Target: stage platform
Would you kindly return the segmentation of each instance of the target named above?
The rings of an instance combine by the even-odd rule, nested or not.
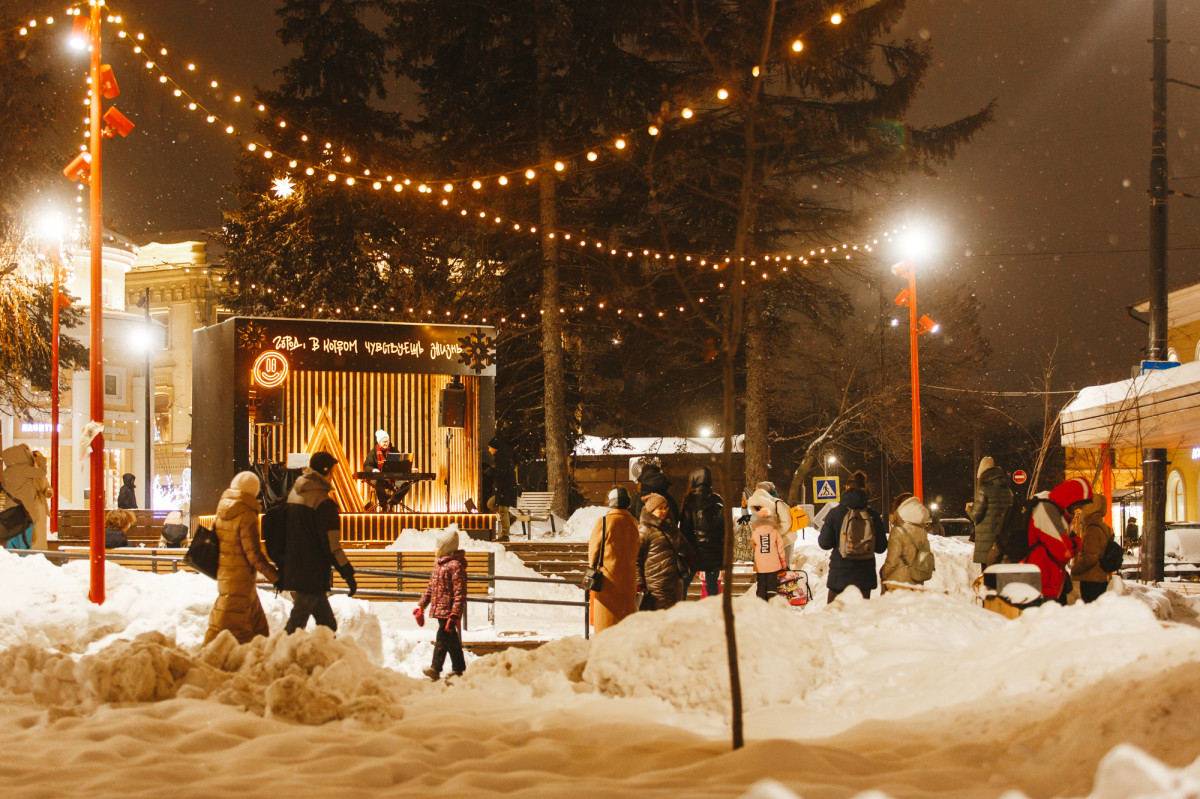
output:
[[[485,513],[452,512],[448,513],[344,513],[340,515],[342,545],[347,548],[383,548],[394,542],[404,529],[442,529],[453,523],[474,539],[489,540],[496,525],[497,514]],[[195,523],[212,528],[215,517],[211,515],[194,517]]]

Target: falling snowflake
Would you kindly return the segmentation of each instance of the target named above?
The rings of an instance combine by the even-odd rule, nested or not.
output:
[[[467,366],[477,374],[481,373],[484,369],[494,363],[495,349],[493,337],[484,335],[480,329],[476,328],[472,333],[458,339],[462,349],[459,358],[459,362]]]
[[[253,322],[250,322],[245,325],[238,328],[238,344],[243,349],[256,349],[261,347],[264,343],[266,339],[266,330],[260,325],[258,325]]]

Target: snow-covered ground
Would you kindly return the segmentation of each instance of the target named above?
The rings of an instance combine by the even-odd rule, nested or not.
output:
[[[666,612],[637,614],[587,642],[580,608],[501,605],[493,628],[474,610],[468,641],[525,635],[554,639],[540,647],[470,659],[466,676],[449,685],[419,678],[431,655],[432,630],[413,623],[410,603],[370,603],[337,595],[332,601],[342,629],[281,635],[290,602],[268,591],[261,594],[274,635],[239,646],[228,635],[200,648],[216,584],[197,574],[155,576],[108,565],[105,605],[87,602],[88,564],[0,554],[0,729],[6,752],[0,774],[4,797],[364,796],[685,797],[1064,797],[1173,799],[1200,795],[1200,631],[1191,597],[1119,582],[1093,605],[1045,606],[1011,621],[979,608],[970,589],[969,546],[934,538],[938,569],[926,592],[897,592],[865,601],[852,590],[825,606],[826,559],[811,534],[797,543],[792,562],[811,573],[816,599],[803,611],[746,597],[734,601],[747,745],[731,752],[726,650],[718,598],[686,603]],[[567,599],[583,596],[572,587],[501,584],[501,594]],[[493,543],[471,542],[470,547],[496,549],[498,574],[520,576],[533,573]],[[565,539],[584,540],[598,509],[583,509],[566,526]],[[405,532],[396,547],[431,549],[432,533]]]

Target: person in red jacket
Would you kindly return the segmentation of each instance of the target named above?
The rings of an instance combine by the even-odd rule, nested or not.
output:
[[[462,675],[466,668],[461,638],[461,623],[466,601],[466,563],[465,552],[459,548],[458,530],[448,529],[437,535],[437,560],[426,589],[413,612],[419,626],[424,626],[424,608],[429,607],[431,616],[439,621],[431,667],[424,669],[424,674],[432,680],[438,680],[447,655],[449,654],[454,675]]]
[[[1066,573],[1067,565],[1079,550],[1079,539],[1072,531],[1072,518],[1075,512],[1092,501],[1093,495],[1091,486],[1085,479],[1076,477],[1065,481],[1049,492],[1040,492],[1037,497],[1046,501],[1038,502],[1030,517],[1028,537],[1031,550],[1023,561],[1038,566],[1041,572],[1043,596],[1065,604],[1069,589]]]

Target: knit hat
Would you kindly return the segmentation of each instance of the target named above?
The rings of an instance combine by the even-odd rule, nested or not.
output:
[[[774,483],[770,481],[761,481],[756,484],[756,490],[764,490],[773,496],[778,497],[778,492]]]
[[[240,491],[248,495],[253,497],[258,495],[261,485],[260,479],[255,473],[248,471],[243,471],[234,476],[230,484],[230,488]]]
[[[450,554],[459,548],[459,538],[458,531],[453,528],[448,528],[438,533],[436,540],[436,552],[439,557]]]
[[[668,505],[668,501],[662,494],[652,493],[643,497],[643,505],[646,510],[653,513],[657,508]]]
[[[329,453],[324,451],[320,451],[312,455],[310,459],[309,466],[312,470],[326,477],[332,468],[338,461]]]
[[[631,500],[627,490],[623,487],[617,486],[611,489],[607,496],[607,507],[615,509],[628,509],[631,504]]]
[[[976,478],[979,479],[987,471],[995,466],[993,458],[989,456],[985,456],[980,460],[977,471]]]
[[[376,444],[382,443],[383,439],[390,439],[389,435],[386,430],[381,429],[377,429],[374,435]]]
[[[930,524],[932,519],[929,509],[919,500],[914,496],[908,498],[901,503],[897,509],[897,514],[900,519],[907,523],[919,526],[926,526]]]
[[[866,474],[860,470],[856,470],[850,477],[847,482],[847,487],[861,490],[865,490],[866,486]]]

